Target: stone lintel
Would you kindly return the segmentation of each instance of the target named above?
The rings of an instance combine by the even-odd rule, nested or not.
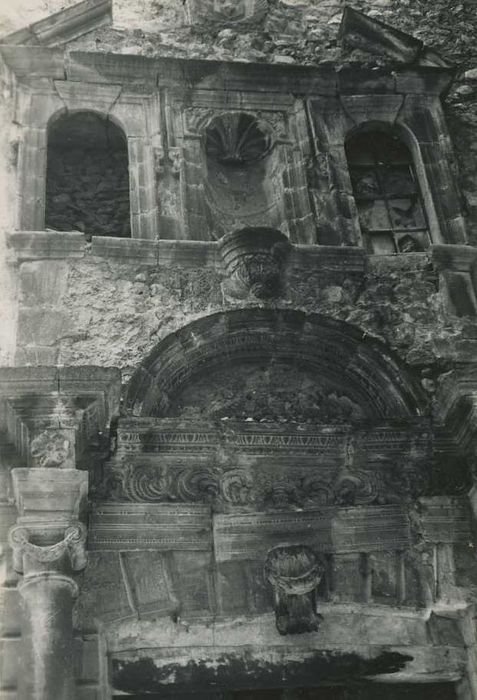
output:
[[[273,643],[279,635],[275,631],[255,625],[255,635],[249,625],[248,640],[260,638],[260,644],[254,647],[248,641],[242,650],[229,641],[229,645],[208,648],[200,645],[188,646],[187,655],[172,648],[154,648],[116,652],[111,653],[111,678],[114,689],[133,692],[140,668],[141,689],[159,693],[167,687],[173,676],[175,692],[185,692],[198,685],[212,689],[246,688],[314,686],[329,678],[336,682],[341,673],[343,684],[353,678],[363,677],[390,682],[420,681],[424,682],[457,681],[463,676],[465,662],[465,650],[459,646],[436,646],[411,644],[407,646],[374,645],[356,637],[351,631],[353,615],[345,625],[349,640],[331,649],[321,649],[319,640],[322,632],[308,633],[307,638],[313,638],[313,643],[300,642],[300,646],[291,651],[289,638],[287,647],[279,647]],[[229,631],[229,640],[235,639],[235,628]],[[354,646],[350,639],[357,640]]]

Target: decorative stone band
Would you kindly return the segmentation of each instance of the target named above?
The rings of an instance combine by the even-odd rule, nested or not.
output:
[[[75,571],[80,571],[86,566],[87,558],[85,547],[86,535],[86,529],[80,522],[65,528],[63,540],[50,545],[38,545],[31,542],[31,533],[29,529],[23,526],[14,526],[9,533],[9,542],[13,550],[13,560],[14,568],[20,573],[24,573],[24,557],[26,556],[32,561],[39,564],[57,564],[65,555],[69,557],[71,568]]]

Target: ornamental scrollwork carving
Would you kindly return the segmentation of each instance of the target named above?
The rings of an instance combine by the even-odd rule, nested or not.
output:
[[[28,557],[32,563],[42,565],[46,564],[57,565],[66,555],[73,571],[80,571],[86,566],[87,558],[85,547],[86,537],[86,529],[80,522],[65,528],[63,540],[50,545],[38,545],[31,541],[32,534],[28,528],[23,526],[14,526],[9,533],[9,543],[13,550],[13,563],[15,570],[20,573],[24,573],[24,557]]]
[[[264,568],[265,577],[273,588],[276,626],[281,635],[298,634],[317,631],[322,617],[316,611],[316,591],[325,571],[325,566],[309,546],[298,544],[286,544],[272,548],[267,555]]]
[[[231,506],[248,509],[312,508],[327,505],[347,507],[403,503],[426,493],[426,479],[419,467],[396,470],[348,469],[337,474],[306,469],[253,470],[240,467],[225,469],[204,466],[178,467],[167,465],[143,464],[130,464],[124,470],[107,468],[101,482],[95,485],[92,492],[93,497],[98,500],[132,501],[141,503],[214,503],[219,509]]]
[[[71,453],[71,440],[63,431],[52,429],[46,429],[37,435],[32,441],[30,447],[30,452],[32,459],[33,467],[44,468],[61,468],[69,460]]]

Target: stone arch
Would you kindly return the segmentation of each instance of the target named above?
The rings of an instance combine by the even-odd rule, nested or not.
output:
[[[46,206],[45,217],[46,227],[62,231],[81,231],[89,235],[108,235],[124,237],[130,236],[129,176],[127,139],[123,130],[115,121],[97,111],[84,109],[59,113],[49,120],[48,131],[46,190]]]
[[[216,399],[214,386],[229,384],[229,395],[239,390],[234,384],[238,377],[245,377],[242,388],[250,378],[258,383],[272,375],[271,386],[281,381],[280,377],[288,372],[300,395],[305,389],[315,402],[325,401],[327,408],[321,414],[319,405],[311,411],[311,422],[351,422],[358,420],[367,423],[407,420],[424,412],[425,401],[409,372],[403,368],[382,343],[370,337],[354,326],[319,315],[308,315],[299,311],[251,308],[226,312],[220,312],[193,322],[165,338],[143,362],[131,379],[125,399],[125,410],[131,416],[178,417],[191,396],[191,386],[201,392],[199,397],[201,405],[210,406]],[[307,413],[306,407],[299,410],[295,422],[301,422]],[[260,420],[274,420],[273,410],[271,416],[265,415]]]

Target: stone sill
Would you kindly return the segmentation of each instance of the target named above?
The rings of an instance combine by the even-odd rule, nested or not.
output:
[[[8,234],[8,244],[14,253],[16,262],[47,259],[93,258],[98,257],[134,264],[141,263],[150,264],[155,266],[162,265],[180,264],[193,267],[216,266],[217,258],[217,246],[216,242],[141,239],[133,238],[121,238],[102,236],[92,236],[91,241],[84,234],[77,232],[39,231],[17,231]]]
[[[18,263],[35,260],[80,258],[87,259],[101,258],[134,265],[139,263],[160,266],[180,265],[186,267],[209,267],[221,270],[222,265],[217,241],[172,240],[164,239],[155,240],[134,238],[121,238],[105,236],[92,236],[91,240],[85,234],[78,232],[38,231],[16,231],[8,233],[8,244],[14,255],[14,262]],[[291,268],[318,268],[343,274],[363,274],[367,265],[374,268],[383,266],[393,268],[409,269],[426,267],[434,256],[433,252],[434,248],[451,250],[457,246],[434,246],[428,251],[419,253],[384,255],[370,255],[362,248],[354,247],[298,244],[292,246],[289,262]],[[474,255],[476,250],[467,246],[458,246],[467,249]]]

